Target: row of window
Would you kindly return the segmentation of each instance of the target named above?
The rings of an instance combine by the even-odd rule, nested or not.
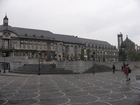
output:
[[[35,44],[21,44],[21,49],[36,49],[49,50],[49,45],[45,45]],[[65,51],[66,49],[69,50],[69,48],[66,48],[64,45],[62,49],[62,46],[55,46],[51,45],[50,48],[52,50],[59,51],[63,51],[61,50]],[[76,51],[77,49],[77,51],[81,49],[77,48]],[[16,48],[16,47],[15,46],[15,48]]]
[[[103,48],[112,49],[116,49],[116,47],[114,46],[105,45],[103,44],[104,45],[98,44],[94,44],[86,43],[85,45],[86,47],[97,48]]]
[[[48,44],[46,42],[40,41],[29,41],[23,40],[25,41],[21,41],[21,43],[32,44]]]
[[[44,45],[37,45],[33,44],[35,45],[29,44],[31,45],[25,44],[21,44],[21,49],[37,49],[48,50],[48,47]]]
[[[116,49],[116,47],[114,46],[98,45],[94,44],[93,46],[89,46],[88,42],[85,46],[86,48],[90,47],[89,48],[104,49]],[[57,43],[53,44],[55,43],[50,43],[52,47],[53,46],[56,48],[58,48],[58,45],[60,47],[64,46],[62,47],[71,47],[80,48],[84,48],[84,46],[82,45],[71,45],[73,44],[67,45],[63,45],[63,43]],[[43,41],[45,42],[41,41],[28,41],[30,40],[26,41],[28,40],[22,40],[21,43],[32,44],[34,44],[39,45],[39,44],[43,46],[43,45],[47,45],[47,42]],[[58,51],[60,49],[59,47]]]

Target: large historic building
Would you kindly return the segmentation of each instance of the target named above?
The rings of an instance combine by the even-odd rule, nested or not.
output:
[[[6,55],[4,56],[9,57],[19,56],[19,59],[21,56],[25,56],[29,58],[27,59],[37,59],[39,56],[47,61],[54,60],[90,60],[95,59],[93,60],[101,62],[104,61],[118,61],[118,52],[115,46],[113,46],[107,42],[105,41],[94,40],[90,39],[80,38],[76,36],[66,35],[59,34],[55,34],[49,31],[39,30],[35,29],[31,29],[15,27],[10,26],[8,22],[8,18],[6,15],[3,20],[3,25],[0,25],[0,54],[1,58],[5,52]]]

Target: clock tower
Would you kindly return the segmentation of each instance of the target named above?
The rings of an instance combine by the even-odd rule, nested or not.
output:
[[[3,20],[3,24],[4,26],[8,26],[8,19],[6,14]]]

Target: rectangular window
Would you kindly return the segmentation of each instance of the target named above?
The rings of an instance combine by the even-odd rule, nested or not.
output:
[[[53,50],[53,43],[51,43],[51,50]]]
[[[36,44],[34,44],[34,49],[36,49]]]
[[[8,49],[8,40],[4,40],[4,48],[7,49]]]
[[[14,49],[16,49],[16,42],[14,42]]]
[[[32,44],[30,44],[30,49],[32,49]]]
[[[51,46],[51,50],[53,50],[52,44]]]
[[[42,49],[43,51],[45,46],[43,45],[42,45]]]
[[[42,44],[39,44],[41,51],[42,49]]]
[[[27,49],[28,45],[27,47],[27,42],[25,45],[25,49]]]
[[[57,51],[57,44],[55,44],[55,51]]]
[[[38,44],[38,50],[40,50],[40,44]]]
[[[23,49],[23,44],[21,44],[21,49]]]
[[[47,42],[45,46],[46,50],[48,50]]]

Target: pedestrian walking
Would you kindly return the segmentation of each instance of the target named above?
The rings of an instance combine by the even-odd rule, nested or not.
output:
[[[10,73],[10,63],[8,66],[8,70]]]
[[[113,63],[112,70],[114,74],[115,72],[115,65]]]
[[[124,73],[126,77],[126,81],[130,81],[129,74],[130,73],[131,73],[130,65],[128,64],[127,64],[124,70]]]
[[[126,66],[125,62],[124,64],[123,62],[123,72]]]
[[[124,71],[123,66],[121,66],[121,70]]]

